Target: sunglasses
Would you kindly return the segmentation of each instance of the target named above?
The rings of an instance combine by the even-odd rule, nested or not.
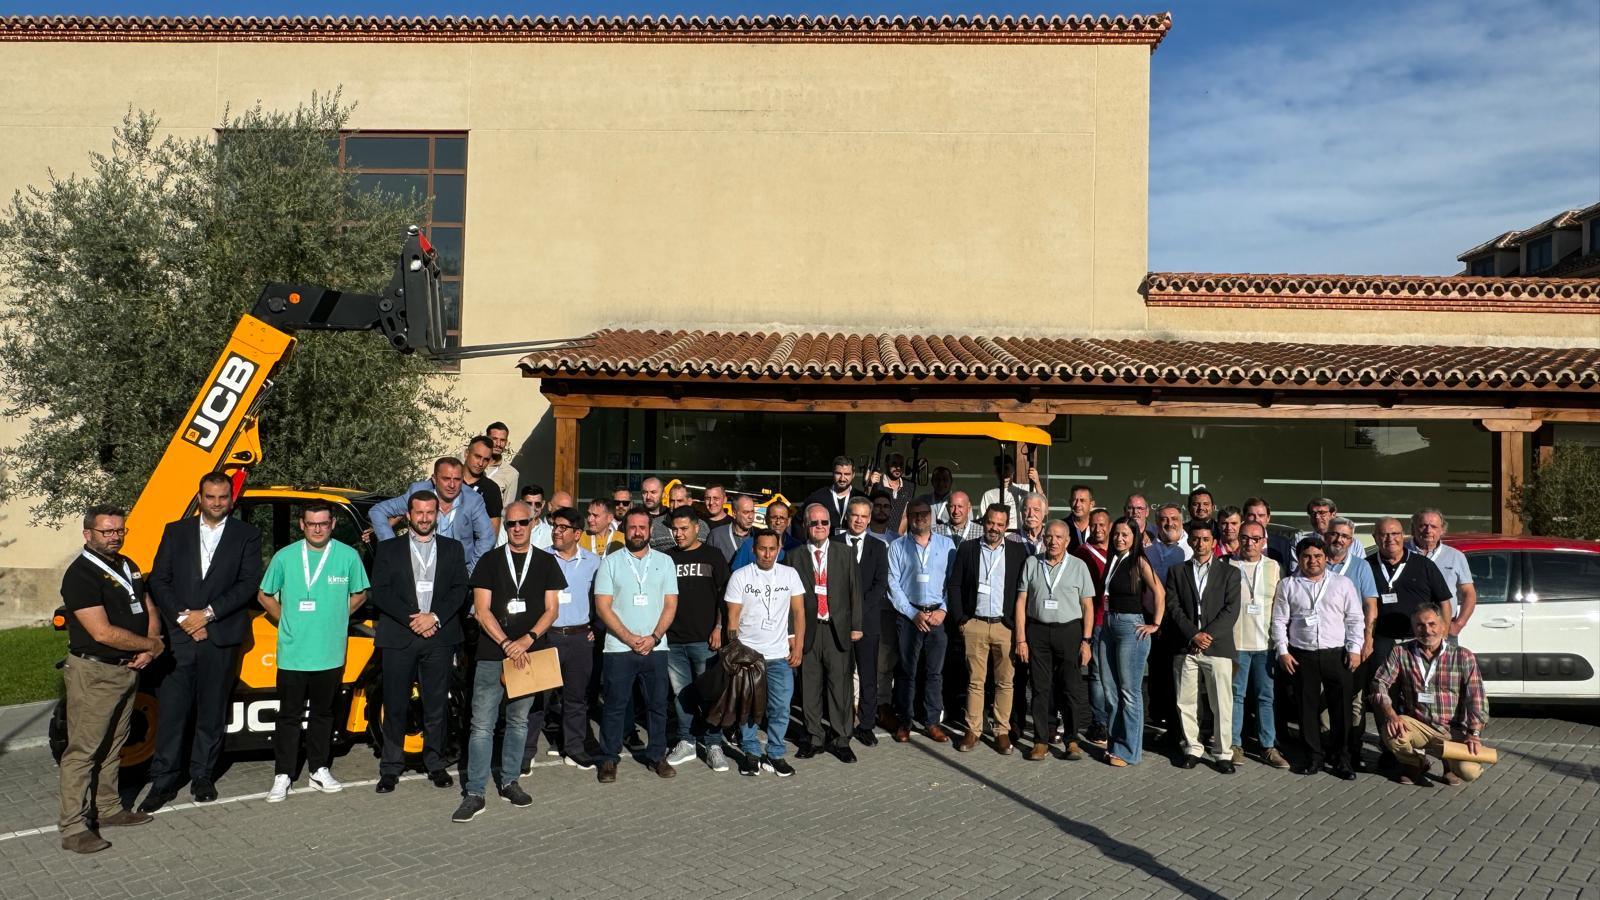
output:
[[[520,519],[509,519],[505,520],[505,525],[508,527],[528,527],[533,520],[529,518],[522,518]]]
[[[814,520],[807,523],[812,527],[825,527],[831,524],[829,520]]]

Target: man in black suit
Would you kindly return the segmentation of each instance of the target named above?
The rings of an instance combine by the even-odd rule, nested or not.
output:
[[[806,590],[804,604],[806,619],[803,648],[802,679],[802,705],[809,741],[796,752],[798,758],[811,758],[825,749],[845,764],[857,761],[849,745],[854,726],[853,701],[854,646],[863,638],[859,580],[852,548],[829,540],[834,525],[821,502],[804,506],[801,519],[806,525],[807,542],[791,551],[788,558]],[[834,735],[830,742],[823,719],[824,707]]]
[[[861,637],[853,646],[859,687],[857,702],[857,723],[853,736],[862,746],[875,747],[877,742],[874,732],[878,719],[880,706],[887,706],[892,693],[892,674],[897,654],[889,657],[889,670],[883,682],[882,695],[884,702],[880,704],[880,650],[884,647],[893,647],[898,638],[893,621],[885,625],[885,618],[896,615],[888,600],[888,564],[887,545],[866,533],[872,516],[872,503],[867,497],[857,496],[850,500],[846,512],[844,533],[836,539],[848,548],[856,566],[858,595],[861,611],[860,625]]]
[[[1021,574],[1028,555],[1023,544],[1005,540],[1010,513],[1004,503],[993,504],[984,512],[984,537],[959,544],[948,577],[953,616],[964,647],[967,668],[966,731],[956,750],[969,752],[978,744],[983,730],[985,697],[990,665],[994,672],[994,703],[991,710],[997,749],[1002,754],[1012,753],[1010,726],[1012,720],[1015,670],[1012,661],[1014,622],[1014,600],[1020,589]]]
[[[1169,569],[1165,579],[1167,609],[1166,621],[1184,647],[1175,660],[1171,676],[1176,678],[1184,756],[1180,768],[1194,768],[1205,753],[1199,731],[1197,691],[1203,686],[1212,716],[1213,736],[1212,758],[1219,773],[1232,774],[1235,770],[1231,757],[1233,666],[1237,658],[1233,630],[1240,611],[1241,592],[1240,569],[1215,556],[1216,540],[1214,527],[1210,522],[1196,519],[1186,525],[1193,558]],[[1151,678],[1168,674],[1152,671]]]
[[[830,519],[830,535],[842,534],[849,504],[854,497],[866,497],[865,493],[853,487],[854,463],[849,457],[841,455],[835,458],[832,465],[832,484],[813,491],[797,508],[803,511],[810,503],[822,504]],[[794,536],[809,540],[810,536],[803,522],[803,516],[799,516],[794,526]]]
[[[453,658],[463,639],[460,617],[467,595],[468,575],[462,543],[433,533],[440,500],[431,490],[418,490],[409,496],[407,506],[408,534],[382,541],[375,552],[370,596],[379,613],[374,646],[382,651],[383,749],[377,793],[392,793],[404,768],[404,743],[412,684],[419,688],[424,720],[424,766],[432,782],[441,789],[452,785],[444,752],[447,736],[447,696]]]
[[[149,576],[149,591],[166,628],[172,660],[158,690],[159,713],[155,751],[150,770],[151,789],[139,810],[152,813],[175,798],[180,785],[186,733],[193,715],[193,737],[188,746],[191,794],[198,803],[217,799],[213,778],[223,745],[237,652],[250,628],[249,604],[261,581],[263,565],[259,530],[229,515],[233,506],[232,481],[220,471],[203,475],[198,490],[199,517],[181,519],[166,526]]]

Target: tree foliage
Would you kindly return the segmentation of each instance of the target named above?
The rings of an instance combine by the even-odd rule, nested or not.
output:
[[[354,175],[339,169],[333,147],[351,112],[335,91],[287,113],[255,107],[236,116],[225,112],[218,139],[163,136],[154,114],[132,111],[115,132],[110,154],[91,153],[88,174],[57,177],[18,193],[0,216],[0,327],[0,374],[6,415],[28,417],[30,433],[1,455],[7,495],[31,496],[34,521],[59,519],[92,502],[133,503],[236,324],[268,281],[322,284],[349,291],[379,291],[390,275],[408,223],[420,220],[422,200],[355,191]],[[453,404],[448,390],[421,359],[396,354],[375,334],[306,332],[279,376],[262,415],[263,462],[251,477],[258,483],[324,483],[397,490],[413,477]]]
[[[1600,541],[1600,448],[1573,443],[1557,443],[1548,461],[1539,466],[1517,493],[1517,505],[1532,534]]]

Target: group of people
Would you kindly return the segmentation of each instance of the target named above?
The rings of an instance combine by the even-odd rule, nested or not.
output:
[[[68,746],[61,763],[62,846],[83,853],[107,847],[98,828],[140,824],[188,784],[196,802],[211,801],[234,662],[255,600],[278,628],[274,803],[288,798],[303,756],[310,790],[342,791],[331,771],[333,722],[352,614],[369,608],[382,668],[382,746],[377,793],[398,788],[411,698],[422,704],[422,768],[436,787],[451,787],[448,696],[454,667],[467,659],[470,706],[464,790],[452,820],[467,823],[484,811],[488,786],[516,807],[533,802],[520,784],[547,729],[565,762],[613,783],[630,737],[648,769],[664,779],[697,758],[718,773],[737,765],[742,775],[794,776],[786,737],[798,702],[796,757],[857,761],[852,745],[876,747],[878,727],[903,744],[918,723],[929,740],[947,744],[946,702],[961,753],[978,748],[987,729],[997,753],[1076,760],[1091,752],[1115,768],[1140,763],[1147,723],[1161,726],[1183,769],[1209,762],[1225,774],[1245,760],[1242,731],[1251,716],[1263,763],[1289,769],[1276,724],[1279,708],[1293,711],[1304,747],[1296,772],[1351,778],[1368,767],[1360,751],[1368,712],[1399,782],[1422,785],[1447,739],[1477,750],[1487,714],[1475,657],[1455,643],[1476,602],[1465,557],[1441,541],[1447,524],[1436,509],[1374,523],[1375,555],[1363,555],[1352,523],[1325,497],[1307,505],[1310,528],[1292,540],[1268,531],[1272,510],[1259,498],[1219,509],[1206,489],[1155,508],[1135,493],[1115,520],[1082,485],[1071,489],[1069,516],[1051,521],[1034,471],[1023,486],[1006,479],[975,506],[944,469],[933,472],[931,493],[916,495],[899,459],[858,482],[852,459],[835,458],[830,483],[792,507],[706,485],[697,512],[687,488],[652,477],[582,505],[567,493],[519,483],[505,460],[505,427],[497,423],[402,494],[371,507],[371,575],[357,550],[332,538],[333,508],[310,502],[299,510],[303,539],[279,550],[263,570],[258,532],[231,513],[231,482],[218,472],[200,480],[197,517],[168,524],[148,577],[121,554],[124,513],[102,505],[84,516],[84,550],[62,579],[70,636],[67,684]],[[149,792],[136,810],[121,808],[116,771],[139,670],[169,653]],[[719,661],[733,651],[760,657],[766,699],[739,722],[709,722]],[[508,699],[502,673],[554,647],[562,687]],[[1438,776],[1451,785],[1478,777],[1476,764],[1450,762]]]

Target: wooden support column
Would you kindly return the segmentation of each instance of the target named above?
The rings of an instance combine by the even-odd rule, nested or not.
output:
[[[1524,525],[1515,508],[1515,495],[1526,477],[1528,435],[1538,430],[1542,423],[1540,419],[1487,418],[1482,420],[1483,427],[1494,434],[1492,477],[1493,505],[1493,530],[1499,533],[1515,535],[1523,533]]]
[[[552,413],[555,418],[554,475],[554,491],[566,491],[576,499],[578,495],[579,421],[588,415],[591,407],[582,405],[552,404]]]
[[[1033,426],[1048,429],[1056,417],[1055,413],[1015,412],[1002,412],[997,415],[1001,421],[1014,424]],[[1023,444],[1019,443],[1013,446],[1013,460],[1016,474],[1016,483],[1021,484],[1026,483],[1028,460]],[[1048,495],[1049,484],[1041,484]]]

